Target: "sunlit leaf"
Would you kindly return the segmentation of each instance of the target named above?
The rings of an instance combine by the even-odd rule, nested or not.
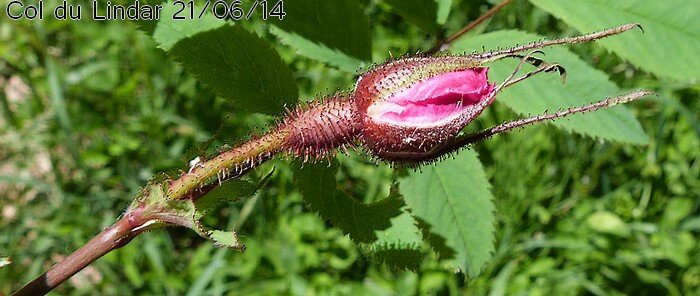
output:
[[[153,37],[156,41],[161,49],[168,51],[179,41],[186,38],[191,37],[199,33],[218,28],[226,24],[225,21],[216,18],[210,14],[203,14],[201,18],[189,19],[175,19],[174,17],[180,7],[171,3],[163,4],[161,15],[153,33]],[[202,7],[196,6],[199,12]]]
[[[348,55],[336,49],[329,48],[322,44],[315,43],[292,32],[287,32],[272,25],[270,32],[280,38],[281,42],[294,48],[295,48],[298,53],[305,56],[336,67],[341,70],[352,73],[357,72],[366,63],[358,59]]]
[[[477,276],[491,258],[494,250],[494,225],[495,221],[493,199],[488,180],[475,152],[467,150],[456,155],[454,159],[448,159],[435,166],[422,167],[422,172],[414,172],[399,180],[400,192],[404,197],[412,213],[419,221],[421,226],[428,236],[433,247],[443,258],[449,259],[453,267],[472,276]]]
[[[236,234],[235,231],[230,231],[212,230],[209,234],[211,240],[218,246],[231,248],[238,249],[243,247]]]
[[[638,67],[659,76],[684,81],[700,79],[700,61],[697,57],[698,48],[700,48],[700,0],[690,0],[650,1],[625,0],[608,1],[602,0],[571,0],[567,1],[551,0],[530,0],[538,7],[552,14],[582,32],[587,32],[628,23],[639,23],[643,26],[645,33],[627,33],[600,41],[601,45],[609,49]]]
[[[297,49],[301,55],[327,62],[327,50],[338,52],[355,59],[367,61],[371,60],[371,38],[369,21],[360,4],[357,0],[342,0],[328,1],[306,0],[285,0],[284,4],[286,15],[282,20],[272,18],[271,20],[278,28],[288,33],[280,37],[280,30],[272,31],[279,37],[285,39],[287,44]],[[315,56],[319,49],[312,49],[310,44],[315,44],[317,48],[326,48],[321,56]]]
[[[605,211],[599,211],[592,214],[588,217],[586,221],[589,226],[593,229],[600,232],[613,234],[624,237],[630,235],[630,228],[620,217],[613,213]]]
[[[668,201],[665,207],[663,218],[660,224],[670,229],[677,227],[680,222],[691,214],[692,214],[694,201],[689,198],[673,198]]]
[[[169,52],[178,61],[195,77],[218,95],[231,100],[236,107],[250,111],[277,115],[282,111],[285,104],[290,104],[296,101],[298,94],[296,83],[292,76],[292,72],[283,62],[276,51],[267,43],[254,34],[240,27],[224,26],[214,30],[203,32],[177,42]]]

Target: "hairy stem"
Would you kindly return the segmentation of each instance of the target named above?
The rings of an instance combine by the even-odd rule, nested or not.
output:
[[[356,138],[358,131],[353,102],[339,95],[321,102],[316,102],[289,112],[283,121],[263,136],[254,138],[236,147],[220,153],[209,160],[190,164],[190,168],[175,179],[151,183],[145,187],[123,216],[117,222],[94,237],[90,241],[12,295],[44,295],[103,255],[126,244],[136,236],[147,230],[174,225],[187,227],[202,232],[200,221],[194,219],[187,210],[188,206],[227,179],[238,177],[249,170],[282,152],[288,152],[300,157],[317,156],[353,142]]]
[[[234,178],[241,175],[257,165],[271,158],[279,152],[289,133],[283,130],[275,130],[263,136],[247,142],[237,147],[222,153],[209,160],[193,165],[188,172],[183,173],[179,178],[170,182],[169,188],[167,194],[168,198],[175,199],[193,198],[192,194],[197,194],[200,190],[202,186],[206,185],[208,180],[220,182],[230,178]]]
[[[316,101],[288,112],[287,116],[275,127],[266,134],[227,151],[223,152],[211,159],[195,164],[178,178],[169,182],[167,193],[168,198],[172,200],[189,199],[195,200],[209,189],[228,179],[238,177],[252,168],[270,159],[279,153],[286,152],[305,160],[311,157],[319,157],[351,143],[356,139],[359,130],[354,101],[346,98],[340,94],[335,96]]]
[[[123,246],[137,235],[143,232],[141,229],[149,220],[144,213],[143,208],[137,208],[132,211],[126,213],[111,226],[105,229],[77,250],[54,265],[45,272],[12,294],[13,296],[34,295],[42,295],[46,294],[91,263],[113,250]]]

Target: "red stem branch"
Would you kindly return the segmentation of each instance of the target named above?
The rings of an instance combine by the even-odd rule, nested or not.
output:
[[[111,226],[105,229],[77,250],[65,258],[54,265],[45,272],[12,294],[13,296],[34,295],[42,295],[46,294],[91,263],[113,250],[123,246],[136,236],[142,232],[137,229],[148,221],[140,207],[128,212]]]
[[[425,52],[425,54],[429,55],[437,52],[446,50],[454,41],[466,33],[470,31],[483,22],[488,19],[492,17],[505,6],[513,0],[505,0],[493,7],[483,14],[476,19],[469,23],[464,27],[460,30],[446,39],[440,42]]]

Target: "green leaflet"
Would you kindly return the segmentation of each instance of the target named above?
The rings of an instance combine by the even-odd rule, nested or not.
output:
[[[286,16],[281,20],[271,17],[270,22],[283,31],[295,33],[283,37],[278,34],[280,30],[272,31],[279,37],[285,39],[287,44],[297,49],[302,54],[310,58],[317,59],[323,62],[328,62],[322,54],[320,58],[314,55],[318,52],[308,49],[310,42],[320,48],[329,48],[331,52],[336,50],[354,59],[367,61],[371,60],[371,38],[369,21],[360,4],[357,0],[342,0],[328,1],[306,0],[285,0],[284,5]],[[296,40],[304,38],[307,42]],[[296,39],[290,41],[290,35]]]
[[[408,21],[416,25],[428,33],[435,34],[440,31],[441,28],[436,21],[436,17],[438,16],[438,5],[435,0],[383,0],[392,7],[394,11]],[[441,14],[444,14],[444,8],[442,8]]]
[[[363,61],[348,55],[336,49],[329,48],[322,44],[316,43],[293,32],[287,32],[275,26],[271,26],[270,32],[279,38],[280,38],[281,42],[293,48],[295,48],[298,53],[309,58],[315,59],[326,64],[337,67],[339,69],[351,73],[355,73],[365,65]]]
[[[298,94],[297,86],[291,71],[269,44],[255,35],[240,27],[233,27],[228,25],[213,30],[199,33],[191,37],[180,40],[172,48],[169,53],[178,61],[194,76],[219,96],[232,100],[236,107],[249,111],[276,115],[282,111],[285,104],[290,105],[296,101]]]
[[[302,168],[297,162],[294,167],[294,179],[304,199],[305,203],[323,219],[328,220],[358,243],[374,258],[393,267],[400,268],[414,268],[419,265],[422,259],[421,247],[422,241],[419,230],[410,214],[406,210],[404,202],[397,194],[391,194],[385,199],[367,204],[357,201],[338,188],[335,177],[338,167],[337,162],[333,161],[331,168],[324,164],[304,164]]]
[[[420,223],[421,227],[428,237],[434,249],[445,259],[450,259],[451,265],[473,277],[479,274],[491,257],[494,250],[494,222],[495,224],[493,197],[490,191],[490,185],[476,153],[470,150],[465,150],[455,155],[454,159],[443,160],[438,166],[425,166],[422,172],[414,172],[399,180],[400,192],[404,197],[412,213]]]
[[[199,199],[194,202],[189,200],[171,201],[169,203],[179,216],[190,220],[194,230],[202,237],[210,240],[217,246],[231,248],[243,251],[245,247],[240,241],[235,230],[227,231],[207,228],[202,221],[209,211],[216,206],[223,203],[230,203],[239,201],[244,198],[252,196],[269,178],[274,170],[270,170],[264,177],[260,178],[245,177],[228,180],[224,182]]]
[[[160,19],[157,24],[153,33],[153,37],[158,44],[159,48],[168,51],[179,41],[185,38],[191,37],[199,33],[218,28],[226,24],[226,22],[216,18],[210,14],[204,14],[201,19],[197,18],[193,19],[184,19],[186,20],[174,19],[173,17],[178,11],[180,7],[169,3],[163,3],[163,8]],[[195,6],[197,11],[201,11],[201,7]]]
[[[658,76],[683,81],[698,81],[700,77],[700,61],[697,57],[700,46],[700,0],[690,0],[650,1],[626,0],[607,1],[603,0],[572,0],[568,1],[548,0],[530,0],[538,7],[552,14],[582,32],[586,32],[628,23],[641,23],[646,34],[628,33],[598,41],[605,47],[637,66]]]
[[[547,110],[552,113],[558,109],[584,105],[623,93],[604,73],[593,68],[563,47],[545,48],[546,56],[542,57],[547,61],[559,63],[567,69],[567,80],[564,85],[556,73],[543,73],[512,86],[499,95],[497,100],[522,115],[537,115]],[[567,117],[553,122],[558,127],[592,137],[637,144],[646,144],[648,139],[640,124],[630,111],[624,105],[611,108]],[[512,46],[517,43],[522,44],[542,39],[539,35],[513,30],[503,30],[458,40],[452,47],[452,52],[471,52],[483,46],[487,49]],[[514,70],[519,61],[515,59],[506,59],[491,64],[490,80],[500,83]],[[526,65],[520,73],[524,73],[533,67]],[[640,34],[633,31],[624,34]]]
[[[627,237],[631,234],[631,230],[628,224],[627,224],[617,215],[613,213],[606,211],[597,211],[592,214],[588,217],[586,221],[589,227],[598,232],[612,234],[617,235],[621,237]]]
[[[242,245],[238,238],[235,231],[212,230],[208,233],[209,239],[213,241],[216,246],[234,248],[242,248]]]
[[[378,260],[394,268],[409,269],[417,269],[423,259],[423,255],[421,251],[422,239],[420,231],[415,220],[408,211],[408,207],[403,206],[399,215],[390,219],[391,225],[389,228],[383,230],[375,231],[377,237],[376,241],[362,246],[369,251],[369,255]],[[400,199],[398,193],[393,191],[387,199]]]
[[[213,207],[225,202],[236,202],[243,198],[252,196],[266,181],[272,173],[272,169],[262,178],[250,174],[246,176],[226,181],[195,201],[188,199],[173,200],[167,197],[165,191],[169,184],[168,180],[156,181],[160,178],[154,178],[139,194],[137,198],[132,201],[127,212],[139,207],[143,207],[157,212],[161,215],[169,217],[169,222],[192,229],[202,237],[211,241],[218,246],[244,250],[245,246],[240,243],[235,231],[211,230],[203,224],[202,220]],[[163,227],[163,222],[157,222],[149,225],[147,229],[154,229]]]
[[[294,166],[294,179],[307,205],[315,211],[325,220],[331,221],[334,225],[350,235],[353,240],[359,243],[370,243],[378,239],[375,231],[387,229],[391,226],[390,219],[400,215],[403,202],[396,198],[389,198],[369,204],[364,204],[355,200],[344,192],[338,189],[335,176],[338,168],[336,160],[330,168],[324,164],[317,164],[305,163],[302,168],[298,163]]]

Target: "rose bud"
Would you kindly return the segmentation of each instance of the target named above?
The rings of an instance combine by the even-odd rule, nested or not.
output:
[[[473,60],[466,57],[446,57],[422,57],[402,59],[376,67],[360,77],[353,94],[361,122],[361,139],[372,154],[382,159],[398,162],[417,163],[430,160],[441,154],[444,148],[452,143],[460,130],[481,113],[492,101],[495,84],[489,83],[487,75],[489,68],[481,67]]]

